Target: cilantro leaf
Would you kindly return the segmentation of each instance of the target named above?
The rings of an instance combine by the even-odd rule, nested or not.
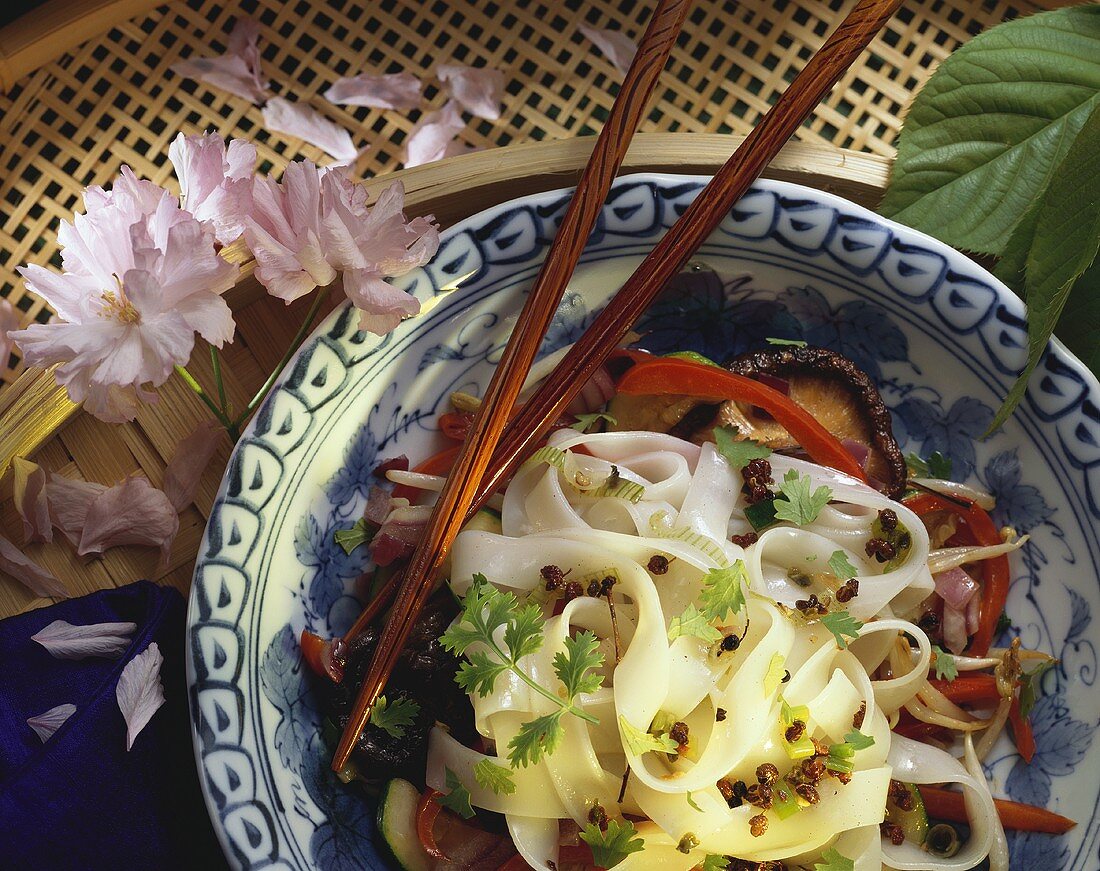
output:
[[[772,453],[771,449],[750,439],[737,439],[738,428],[731,426],[723,426],[714,428],[713,432],[716,448],[734,470],[742,470],[751,460],[767,458]]]
[[[633,726],[623,715],[619,715],[620,734],[626,747],[632,754],[640,756],[649,751],[669,753],[677,753],[679,745],[667,735],[655,735]]]
[[[741,560],[736,560],[733,565],[726,568],[711,569],[705,577],[703,589],[700,595],[702,610],[708,621],[723,621],[730,612],[737,613],[745,607],[746,602],[742,584],[748,578],[745,563]]]
[[[866,749],[875,744],[875,739],[871,736],[865,735],[858,730],[854,729],[845,735],[845,743],[857,751]]]
[[[789,469],[778,486],[784,498],[776,498],[775,503],[776,515],[778,519],[788,521],[800,526],[813,522],[832,497],[832,491],[823,484],[811,493],[811,480],[808,475],[800,475],[795,469]]]
[[[1044,663],[1034,670],[1021,676],[1020,681],[1019,704],[1021,717],[1026,718],[1031,712],[1041,691],[1041,683],[1043,675],[1056,664],[1053,660]]]
[[[777,652],[771,658],[768,669],[763,680],[763,689],[766,697],[771,696],[778,688],[782,682],[785,671],[784,665],[785,661],[785,657],[781,654]]]
[[[673,641],[682,636],[686,636],[698,638],[708,643],[713,643],[722,639],[722,633],[711,625],[706,615],[698,610],[694,604],[689,604],[682,615],[673,617],[669,624],[668,635],[669,641]]]
[[[595,671],[604,663],[604,655],[598,650],[599,640],[591,631],[585,631],[564,640],[565,652],[558,652],[553,658],[553,667],[571,699],[577,695],[595,692],[602,684],[603,677]]]
[[[508,744],[509,750],[508,757],[512,767],[525,767],[530,764],[537,764],[544,754],[549,756],[556,750],[564,736],[564,728],[560,721],[565,712],[565,707],[522,724],[517,733]]]
[[[512,795],[516,790],[513,773],[511,768],[497,764],[488,759],[483,759],[474,766],[473,772],[477,783],[486,789],[490,789],[496,794]]]
[[[906,464],[914,477],[925,477],[946,480],[950,478],[952,470],[952,462],[950,458],[946,457],[938,451],[934,451],[926,460],[912,452],[906,455]]]
[[[347,529],[336,530],[333,537],[335,542],[349,555],[358,547],[370,541],[376,531],[374,527],[369,525],[365,517],[358,520],[353,526]]]
[[[716,854],[707,854],[700,866],[703,871],[724,871],[728,868],[730,860],[725,856]]]
[[[839,853],[833,846],[822,852],[821,861],[814,864],[814,871],[854,871],[854,861]]]
[[[590,822],[580,834],[580,838],[590,845],[592,851],[594,864],[605,869],[609,869],[619,864],[630,854],[644,849],[644,841],[637,836],[637,832],[632,822],[609,819],[606,832]]]
[[[954,657],[937,645],[933,645],[934,656],[933,663],[937,678],[952,681],[956,679],[958,675],[958,670]]]
[[[852,565],[845,552],[841,550],[837,550],[831,556],[828,562],[830,570],[835,577],[841,580],[847,580],[851,578],[856,577],[859,573],[858,569]]]
[[[494,660],[487,651],[478,651],[470,655],[469,659],[462,663],[455,677],[456,681],[461,688],[467,692],[476,692],[482,698],[489,696],[493,691],[497,678],[511,667],[507,664]]]
[[[848,638],[854,639],[858,637],[859,631],[862,627],[863,623],[855,619],[846,611],[827,613],[820,621],[833,635],[839,648],[843,650],[848,648]]]
[[[778,338],[772,337],[766,337],[765,340],[767,344],[779,346],[807,347],[807,342],[803,340]]]
[[[453,770],[445,768],[445,781],[448,789],[448,793],[436,796],[435,799],[439,804],[457,814],[463,818],[468,819],[474,816],[474,811],[470,802],[470,794],[468,790],[461,782]]]
[[[395,738],[402,738],[405,734],[405,727],[413,724],[420,710],[420,705],[413,699],[403,696],[398,697],[390,701],[384,695],[379,696],[371,710],[369,723],[385,731]]]
[[[577,421],[569,427],[579,432],[584,433],[589,432],[594,425],[600,421],[604,421],[613,426],[617,425],[617,421],[615,417],[609,414],[602,412],[596,412],[594,413],[585,413],[576,415]]]
[[[1003,611],[998,618],[995,629],[995,638],[999,637],[1002,634],[1008,629],[1012,627],[1012,619]]]
[[[508,649],[512,659],[517,661],[539,649],[543,642],[542,629],[544,618],[540,607],[535,604],[530,604],[518,609],[507,623],[504,633],[504,642]]]

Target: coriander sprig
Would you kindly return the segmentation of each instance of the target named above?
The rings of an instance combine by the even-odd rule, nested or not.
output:
[[[600,721],[577,705],[577,696],[593,692],[601,686],[602,678],[596,671],[605,661],[596,636],[586,631],[565,639],[564,648],[553,657],[553,669],[564,687],[564,698],[537,683],[518,663],[522,658],[538,651],[542,647],[544,618],[537,604],[521,605],[514,595],[497,590],[480,573],[474,575],[473,582],[462,602],[462,614],[440,638],[445,648],[466,659],[456,675],[456,681],[466,692],[476,692],[483,697],[492,694],[497,677],[510,670],[533,690],[555,704],[555,710],[522,725],[509,744],[509,760],[513,767],[537,763],[543,754],[552,754],[564,737],[563,715],[571,714],[594,724]],[[485,648],[468,652],[475,643]]]

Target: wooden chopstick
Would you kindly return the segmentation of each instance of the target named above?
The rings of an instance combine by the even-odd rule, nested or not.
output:
[[[424,535],[413,554],[349,720],[342,735],[331,766],[337,771],[343,768],[361,732],[369,720],[371,708],[386,683],[415,620],[432,591],[434,577],[466,516],[529,370],[601,210],[612,183],[687,14],[691,0],[660,0],[543,264],[488,387],[465,444],[436,503]]]
[[[901,0],[860,0],[725,164],[656,245],[582,336],[507,426],[470,510],[471,515],[510,477],[534,445],[548,431],[669,280],[680,271],[821,100],[901,4]]]

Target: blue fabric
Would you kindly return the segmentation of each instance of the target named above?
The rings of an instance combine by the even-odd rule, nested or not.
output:
[[[184,664],[185,607],[178,591],[141,581],[119,589],[102,591],[0,621],[0,868],[96,871],[100,869],[221,869],[227,867],[202,801],[190,737]],[[30,637],[55,619],[75,624],[126,621],[138,624],[131,645],[122,659],[88,658],[76,661],[56,659]],[[116,684],[124,664],[155,641],[163,654],[162,679],[166,700],[127,752],[125,722],[116,702]],[[44,745],[25,720],[62,703],[73,703],[78,710]]]

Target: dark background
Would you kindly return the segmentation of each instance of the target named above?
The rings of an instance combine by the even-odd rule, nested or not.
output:
[[[42,0],[9,0],[7,2],[0,4],[0,26],[7,24],[16,19],[26,12],[41,4]]]

